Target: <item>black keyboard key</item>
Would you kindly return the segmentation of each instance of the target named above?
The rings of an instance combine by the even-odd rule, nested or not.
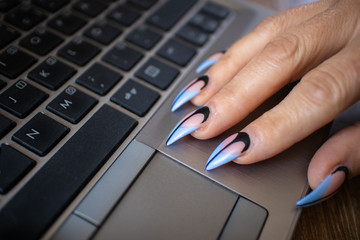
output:
[[[181,66],[184,66],[189,63],[189,61],[193,58],[196,53],[196,51],[194,48],[184,44],[176,40],[172,39],[171,39],[167,42],[166,42],[164,46],[160,48],[160,50],[156,53],[160,56],[172,62]]]
[[[133,49],[128,47],[121,43],[119,43],[107,53],[104,55],[103,60],[125,71],[129,71],[143,56],[143,54]]]
[[[178,36],[183,39],[198,46],[202,46],[207,42],[208,38],[209,38],[207,34],[193,27],[186,25],[185,25],[178,31],[177,36]]]
[[[41,113],[38,113],[18,131],[13,135],[13,140],[20,144],[39,155],[42,156],[46,155],[69,131],[69,128],[61,124],[49,117]]]
[[[173,82],[179,73],[180,72],[176,69],[168,65],[153,58],[151,58],[137,71],[135,75],[141,79],[146,81],[151,84],[163,90],[167,89],[169,85]]]
[[[79,122],[92,108],[96,105],[97,101],[96,99],[80,91],[72,86],[69,86],[47,106],[47,109],[68,121],[75,124]]]
[[[107,4],[106,4],[103,2],[95,0],[78,0],[73,6],[74,9],[90,17],[95,17],[107,8]]]
[[[77,83],[102,96],[103,96],[109,92],[115,85],[115,84],[119,82],[122,77],[122,75],[100,64],[96,63],[92,66],[76,80],[76,84]]]
[[[35,161],[34,161],[16,150],[10,146],[5,144],[1,144],[0,149],[0,194],[5,194],[18,182],[36,165]]]
[[[100,49],[92,44],[83,40],[79,38],[77,38],[70,42],[58,51],[58,55],[68,60],[69,61],[81,66],[83,66],[86,64],[96,56],[100,51]]]
[[[154,47],[157,42],[161,39],[161,35],[158,33],[144,26],[140,26],[140,27],[132,31],[126,38],[126,40],[134,44],[147,50],[149,50],[153,47]]]
[[[201,13],[197,13],[190,21],[190,24],[208,33],[212,33],[215,32],[218,27],[220,23],[219,20],[216,19],[210,16]]]
[[[169,0],[161,7],[147,19],[147,22],[163,30],[168,30],[175,25],[180,18],[198,1],[194,0]]]
[[[160,96],[160,94],[155,91],[148,88],[139,83],[135,82],[135,81],[131,79],[123,85],[111,98],[111,102],[112,101],[120,105],[141,117],[145,115],[149,110],[153,106]]]
[[[14,84],[3,92],[0,96],[0,107],[4,109],[14,115],[20,118],[24,118],[33,110],[45,100],[48,96],[47,94],[36,88],[23,80],[20,80]]]
[[[141,14],[136,11],[125,6],[119,6],[114,10],[110,12],[107,16],[107,18],[116,22],[120,24],[125,26],[129,26],[135,22],[141,15]]]
[[[105,104],[84,125],[65,144],[31,179],[12,199],[8,204],[4,206],[0,212],[0,239],[39,239],[42,235],[83,188],[99,169],[108,159],[137,124],[135,120]]]
[[[40,11],[27,5],[25,5],[17,8],[6,14],[4,18],[6,22],[10,23],[11,24],[24,30],[28,30],[32,28],[42,21],[46,18],[46,15],[44,14]]]
[[[6,12],[10,10],[16,6],[20,3],[20,0],[0,0],[0,12]]]
[[[4,25],[0,24],[0,37],[1,35],[0,42],[0,48],[3,48],[14,40],[20,36],[20,34],[15,30],[14,29]],[[1,1],[0,3],[1,5]]]
[[[216,3],[211,2],[207,2],[201,10],[203,12],[219,19],[224,19],[228,16],[229,12],[229,11],[230,10],[225,7]]]
[[[0,114],[0,138],[4,137],[8,132],[16,126],[16,123],[4,116]],[[1,170],[0,172],[0,177],[1,175]]]
[[[69,12],[65,12],[58,15],[49,21],[48,24],[51,27],[63,33],[68,35],[72,35],[74,33],[82,27],[87,23],[87,21],[78,16],[75,15]]]
[[[4,87],[6,86],[6,82],[0,79],[0,90]]]
[[[33,3],[39,7],[44,9],[50,12],[55,12],[61,8],[63,7],[71,1],[69,0],[32,0]]]
[[[61,43],[64,42],[62,38],[48,31],[43,28],[39,28],[24,38],[20,40],[20,45],[26,48],[31,51],[36,53],[40,55],[44,55],[48,53]]]
[[[9,78],[13,79],[17,77],[23,72],[36,62],[36,59],[33,57],[13,46],[10,46],[4,51],[0,54],[0,73]]]
[[[76,73],[75,69],[65,64],[58,60],[53,57],[49,57],[45,61],[28,73],[28,78],[39,83],[48,88],[52,90],[56,90],[61,86]]]
[[[157,1],[158,0],[128,0],[127,2],[130,4],[140,8],[146,10],[152,7]]]
[[[119,29],[109,24],[104,21],[101,21],[94,24],[87,29],[85,30],[84,35],[96,41],[105,45],[109,44],[111,42],[118,36],[123,32]]]

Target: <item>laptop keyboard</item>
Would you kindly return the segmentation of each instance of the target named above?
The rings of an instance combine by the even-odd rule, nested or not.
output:
[[[183,67],[187,66],[215,32],[230,12],[227,8],[211,2],[206,3],[195,0],[145,0],[109,1],[87,0],[72,1],[66,0],[34,0],[30,1],[2,0],[0,4],[0,141],[0,203],[4,203],[0,212],[0,236],[8,237],[13,226],[27,226],[31,221],[33,228],[32,235],[26,238],[36,238],[40,237],[132,132],[162,98],[162,93],[170,87],[181,73]],[[174,26],[196,5],[201,5],[188,22],[174,31]],[[46,196],[52,196],[53,201],[47,201]],[[11,216],[22,216],[15,220]],[[165,37],[169,39],[159,44]],[[146,56],[146,61],[139,65]]]

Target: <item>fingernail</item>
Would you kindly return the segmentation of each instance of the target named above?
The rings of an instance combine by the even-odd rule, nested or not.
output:
[[[250,139],[247,133],[241,132],[232,135],[224,140],[220,145],[218,145],[209,158],[206,164],[206,170],[212,170],[233,160],[240,156],[243,152],[247,150],[250,144]]]
[[[201,108],[196,110],[190,113],[177,124],[170,134],[167,140],[166,145],[168,146],[170,145],[181,138],[193,132],[199,128],[201,124],[205,122],[207,119],[209,115],[209,108],[207,107],[203,107]]]
[[[348,177],[348,171],[347,167],[343,166],[339,166],[336,170],[326,177],[322,183],[315,189],[303,198],[296,203],[298,206],[305,207],[313,205],[323,201],[329,198],[334,195],[337,191],[344,183]]]
[[[209,68],[214,64],[222,57],[225,52],[226,51],[221,51],[212,55],[200,64],[195,70],[197,74],[198,74]]]
[[[208,80],[209,80],[208,76],[205,75],[195,79],[191,82],[185,87],[184,87],[176,97],[173,103],[171,110],[173,112],[177,110],[179,108],[184,104],[189,101],[200,93],[203,88],[208,84]]]

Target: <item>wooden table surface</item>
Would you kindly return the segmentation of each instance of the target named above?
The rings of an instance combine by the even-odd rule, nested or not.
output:
[[[293,240],[330,240],[328,239],[360,240],[360,175],[346,182],[336,195],[326,201],[310,207],[304,208],[293,236]],[[279,10],[283,7],[278,5],[278,4],[285,1],[273,0],[249,0],[273,9]]]

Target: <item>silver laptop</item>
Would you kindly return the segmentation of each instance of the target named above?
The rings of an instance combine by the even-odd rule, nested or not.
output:
[[[287,239],[291,237],[301,210],[295,204],[308,190],[306,176],[308,162],[326,135],[326,130],[321,130],[270,160],[250,165],[242,166],[231,163],[212,171],[205,171],[205,164],[212,151],[226,136],[239,130],[282,99],[293,86],[285,87],[235,127],[217,138],[201,141],[188,136],[167,147],[166,138],[178,121],[195,107],[188,103],[174,113],[170,112],[172,101],[183,86],[199,75],[194,71],[200,63],[214,53],[228,48],[232,43],[251,30],[264,18],[275,12],[247,2],[232,1],[174,0],[143,0],[111,1],[89,0],[37,0],[27,1],[1,0],[0,5],[0,184],[0,239]]]

